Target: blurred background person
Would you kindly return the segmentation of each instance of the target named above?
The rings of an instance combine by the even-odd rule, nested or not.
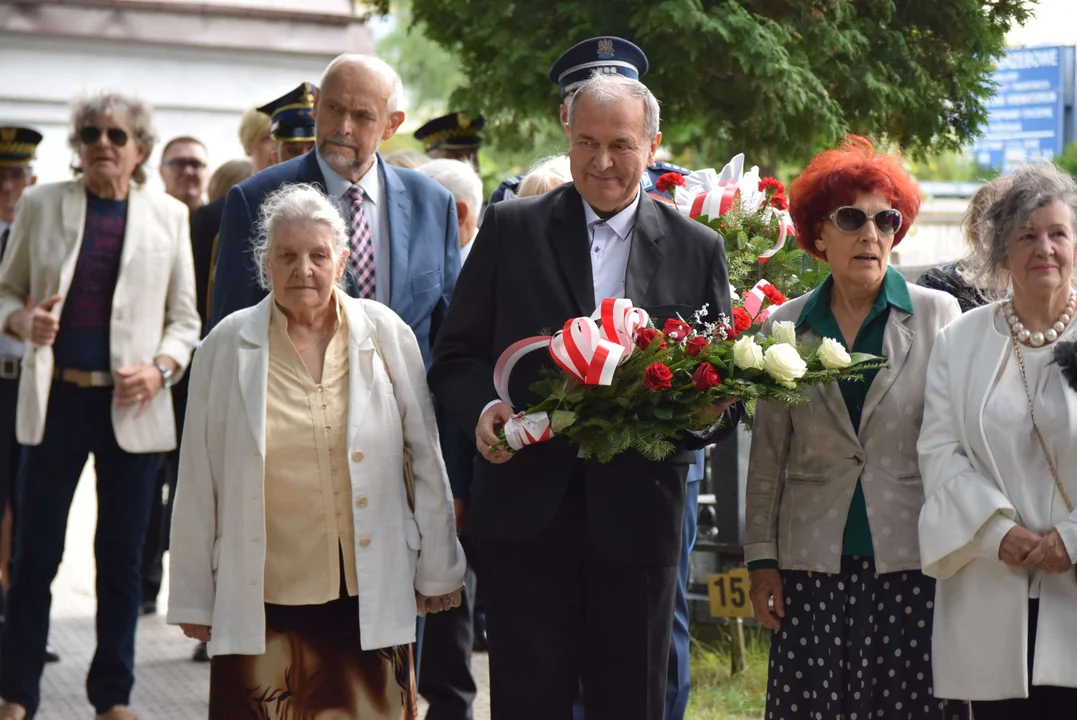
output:
[[[193,137],[184,136],[171,139],[163,148],[159,170],[166,192],[185,204],[192,214],[204,204],[207,184],[209,176],[207,151],[203,143]]]
[[[270,117],[256,108],[251,108],[242,115],[239,127],[239,137],[245,153],[251,160],[255,174],[275,163],[276,144],[270,133]]]
[[[186,206],[165,194],[145,188],[145,163],[155,144],[149,108],[136,99],[116,94],[101,94],[74,103],[69,138],[77,179],[43,186],[20,201],[0,275],[0,328],[34,346],[23,366],[35,371],[21,375],[16,435],[24,445],[15,564],[0,652],[0,719],[13,720],[33,716],[38,706],[53,582],[61,560],[71,500],[90,453],[94,456],[98,513],[94,547],[97,578],[97,647],[86,684],[89,698],[100,718],[119,720],[134,718],[127,707],[134,682],[134,641],[140,602],[140,566],[159,456],[177,445],[170,387],[186,365],[199,332]]]
[[[482,204],[482,181],[472,166],[460,160],[436,159],[423,164],[417,170],[438,183],[453,195],[459,232],[461,251],[461,264],[465,261],[478,231],[478,221]]]
[[[383,156],[383,160],[388,164],[398,167],[409,169],[416,169],[431,159],[422,153],[413,150],[403,149],[387,153]]]
[[[455,112],[429,121],[414,132],[414,137],[422,143],[426,155],[433,159],[451,159],[466,162],[477,174],[479,171],[479,151],[482,145],[482,138],[480,132],[484,126],[485,121],[482,115],[473,118],[462,112]]]
[[[919,214],[922,193],[898,155],[878,153],[868,139],[850,135],[840,148],[819,153],[791,186],[791,210],[799,248],[828,263],[830,274],[816,289],[772,311],[764,332],[785,321],[794,325],[798,342],[817,343],[828,337],[848,351],[886,357],[887,368],[865,371],[862,379],[805,389],[809,404],[791,407],[760,401],[752,436],[746,491],[745,556],[751,575],[750,597],[756,618],[772,632],[767,688],[767,713],[776,717],[866,718],[899,716],[919,720],[968,718],[967,704],[950,707],[932,693],[931,671],[933,579],[921,573],[916,524],[924,499],[915,447],[923,416],[926,370],[937,332],[960,315],[958,303],[949,295],[910,284],[890,264],[891,250],[901,242]]]
[[[312,112],[318,87],[305,81],[298,87],[281,97],[259,108],[260,112],[270,117],[270,135],[275,143],[274,164],[287,161],[304,154],[313,148],[315,144],[314,122]]]
[[[542,194],[572,180],[568,156],[563,154],[545,158],[535,162],[522,179],[518,187],[518,197],[525,197]]]
[[[253,250],[260,283],[270,294],[257,305],[230,315],[209,334],[195,358],[173,533],[168,621],[208,644],[212,656],[208,717],[224,720],[253,716],[267,697],[280,697],[288,717],[314,717],[317,711],[355,720],[370,717],[418,720],[412,657],[416,612],[438,612],[459,605],[465,560],[454,530],[449,487],[420,349],[412,330],[385,304],[348,297],[340,288],[346,273],[348,230],[333,201],[311,185],[286,185],[262,203],[258,240]]]
[[[938,579],[934,620],[934,688],[937,696],[971,699],[976,720],[1055,719],[1072,718],[1077,701],[1077,667],[1072,660],[1077,637],[1077,584],[1073,570],[1077,554],[1077,474],[1073,469],[1077,460],[1077,355],[1074,351],[1077,299],[1073,281],[1077,248],[1077,182],[1048,161],[1020,167],[981,213],[974,251],[966,260],[970,278],[980,287],[1006,287],[1005,299],[970,312],[941,332],[927,372],[927,400],[918,447],[926,502],[919,516],[920,546],[926,573]]]

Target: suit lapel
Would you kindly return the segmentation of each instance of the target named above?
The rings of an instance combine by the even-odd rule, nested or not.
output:
[[[138,251],[142,238],[141,234],[145,228],[154,227],[148,224],[150,210],[143,191],[139,186],[132,186],[128,196],[127,216],[124,227],[125,229],[120,261],[118,277],[122,277],[127,266]]]
[[[404,306],[408,292],[409,261],[410,238],[408,234],[412,209],[411,200],[394,168],[384,163],[378,154],[378,160],[387,208],[389,227],[382,230],[388,233],[390,253],[390,306],[398,310]]]
[[[359,303],[348,297],[342,292],[338,292],[338,298],[348,326],[349,391],[348,406],[348,439],[354,438],[360,434],[364,418],[369,407],[373,384],[373,363],[378,362],[374,334],[374,326]]]
[[[552,216],[554,223],[558,226],[551,241],[565,279],[580,315],[589,316],[595,311],[594,287],[589,250],[589,239],[583,207],[583,200],[572,184],[568,184],[554,206]]]
[[[66,296],[71,283],[79,254],[85,226],[87,206],[86,191],[82,181],[73,181],[68,186],[63,196],[61,209],[62,217],[63,254],[60,267],[59,283],[54,292]],[[62,300],[57,312],[58,316],[62,311]]]
[[[296,182],[313,184],[323,192],[326,192],[324,177],[318,164],[315,150],[311,151],[302,156],[300,167],[296,177]]]
[[[890,320],[887,324],[884,334],[882,355],[887,359],[888,367],[879,371],[866,396],[861,421],[861,428],[865,428],[871,414],[894,383],[903,368],[916,333],[907,324],[911,315],[895,307],[890,308]]]
[[[625,295],[637,305],[647,305],[647,291],[661,263],[662,257],[662,250],[659,243],[664,234],[654,200],[642,190],[634,229],[631,240],[631,245],[625,280]]]
[[[273,296],[270,294],[256,306],[256,311],[249,315],[240,331],[237,368],[238,374],[236,379],[246,412],[249,426],[263,460],[266,454],[265,441],[269,347],[268,343],[269,325]]]

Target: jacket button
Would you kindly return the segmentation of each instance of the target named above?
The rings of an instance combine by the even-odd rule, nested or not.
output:
[[[352,460],[356,462],[363,460],[365,454],[361,451],[355,451],[352,455]]]
[[[365,548],[369,546],[371,542],[372,541],[368,538],[364,538],[359,541],[359,543],[360,547]]]
[[[359,508],[365,508],[368,503],[367,497],[361,495],[356,501],[356,506]]]

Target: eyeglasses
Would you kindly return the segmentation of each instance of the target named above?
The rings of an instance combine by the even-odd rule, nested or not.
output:
[[[206,168],[207,164],[195,158],[173,158],[163,163],[165,165],[179,171],[186,170],[200,171]]]
[[[902,225],[902,215],[898,210],[892,209],[881,210],[869,216],[865,211],[853,206],[842,206],[829,215],[827,219],[832,220],[837,228],[843,232],[854,233],[862,229],[870,218],[879,232],[884,235],[892,235],[897,233]]]
[[[95,126],[85,126],[79,130],[79,138],[82,143],[88,145],[94,144],[98,142],[103,134],[106,134],[111,144],[117,147],[123,147],[128,141],[129,137],[127,132],[120,128],[111,127],[104,130]]]

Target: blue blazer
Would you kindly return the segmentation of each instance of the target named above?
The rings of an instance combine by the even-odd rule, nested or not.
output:
[[[447,309],[461,265],[459,235],[454,201],[448,190],[420,173],[381,163],[381,180],[384,184],[388,213],[390,241],[390,306],[415,332],[425,364],[429,367],[431,342]],[[259,286],[251,250],[260,208],[267,195],[287,184],[309,183],[324,189],[324,179],[313,151],[302,156],[266,169],[233,187],[227,197],[220,227],[211,298],[210,316],[207,331],[232,312],[257,304],[267,293]]]

